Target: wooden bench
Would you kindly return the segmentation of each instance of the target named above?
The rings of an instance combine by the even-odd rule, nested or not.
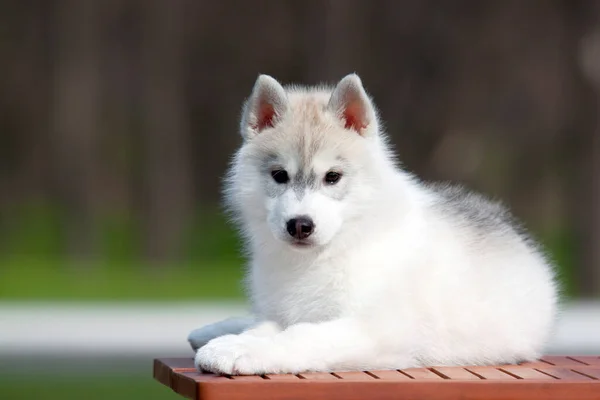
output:
[[[427,399],[436,400],[465,399],[507,400],[511,399],[542,400],[600,399],[600,356],[545,356],[539,362],[516,365],[488,367],[444,367],[408,369],[404,370],[326,373],[304,373],[296,375],[236,376],[221,376],[196,372],[191,358],[164,358],[154,360],[154,378],[177,393],[190,399],[213,400],[300,399],[322,400],[335,399]]]

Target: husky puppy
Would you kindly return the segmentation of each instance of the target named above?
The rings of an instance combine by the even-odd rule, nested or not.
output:
[[[254,317],[223,321],[191,332],[188,340],[196,351],[195,363],[198,369],[226,374],[298,373],[304,371],[335,371],[516,363],[539,358],[551,330],[557,309],[557,289],[552,266],[534,242],[526,236],[503,206],[455,186],[426,184],[400,169],[389,149],[375,107],[356,74],[344,77],[334,88],[284,87],[270,76],[260,75],[244,107],[240,127],[243,143],[234,158],[226,183],[225,198],[245,239],[249,258],[247,281]]]

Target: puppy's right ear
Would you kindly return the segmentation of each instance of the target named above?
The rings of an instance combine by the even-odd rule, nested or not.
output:
[[[244,105],[243,110],[240,129],[244,139],[250,139],[266,129],[273,127],[287,110],[288,106],[288,100],[285,91],[280,83],[270,76],[262,74],[258,77],[255,84],[251,95]]]
[[[334,89],[328,104],[328,109],[335,113],[341,121],[346,129],[352,130],[365,137],[370,136],[377,133],[377,118],[375,109],[371,100],[365,91],[360,78],[355,74],[349,74],[340,81]]]

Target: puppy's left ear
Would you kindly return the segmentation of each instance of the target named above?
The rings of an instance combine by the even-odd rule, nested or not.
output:
[[[286,112],[288,108],[288,100],[285,90],[279,82],[270,76],[262,74],[257,78],[251,95],[244,105],[242,115],[240,130],[244,139],[251,139],[265,130],[275,126]]]
[[[365,91],[359,76],[355,74],[349,74],[339,82],[332,93],[327,108],[338,116],[346,129],[354,131],[365,137],[376,134],[378,129],[376,112],[373,103]]]

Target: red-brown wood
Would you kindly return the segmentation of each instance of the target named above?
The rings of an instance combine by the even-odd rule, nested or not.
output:
[[[479,366],[475,367],[467,367],[466,369],[471,372],[475,374],[485,380],[511,381],[517,379],[517,378],[513,376],[494,367],[484,367]]]
[[[561,399],[600,400],[600,367],[595,360],[599,357],[566,357],[548,356],[538,363],[484,367],[452,367],[416,368],[399,371],[382,371],[314,373],[256,376],[221,376],[194,371],[192,359],[157,359],[154,363],[154,378],[182,396],[196,400],[216,400],[301,399],[322,400],[338,398],[352,400],[366,399],[371,400],[387,399],[404,400],[426,399],[437,400],[469,399],[490,400],[556,400]]]
[[[235,381],[260,382],[262,383],[262,381],[269,380],[265,377],[261,376],[232,376],[228,378]]]
[[[530,368],[542,368],[550,366],[550,364],[546,362],[542,361],[537,361],[533,362],[528,362],[515,365],[519,367]]]
[[[466,381],[454,382],[446,380],[425,382],[412,380],[404,382],[388,382],[384,381],[366,382],[341,382],[333,384],[322,382],[304,384],[300,383],[278,383],[260,388],[247,385],[236,386],[230,385],[207,385],[200,392],[200,399],[225,399],[229,400],[272,399],[290,400],[295,399],[326,400],[336,399],[353,400],[416,400],[420,399],[435,400],[459,399],[464,400],[514,400],[518,399],[529,400],[599,400],[598,388],[588,384],[567,383],[556,385],[550,381],[538,382],[529,382],[521,380],[510,382]]]
[[[449,367],[437,367],[433,369],[440,374],[448,379],[455,380],[473,380],[475,381],[483,379],[463,368]]]
[[[282,374],[278,375],[266,375],[266,378],[270,380],[281,380],[286,381],[290,380],[294,381],[302,378],[299,377],[299,376],[291,374]]]
[[[165,385],[171,387],[171,375],[172,371],[179,372],[195,372],[194,361],[192,358],[163,358],[154,360],[154,378]]]
[[[405,374],[414,379],[423,380],[440,380],[444,378],[428,369],[424,368],[413,368],[409,369],[405,369],[400,371]]]
[[[581,381],[588,381],[594,379],[590,377],[574,371],[566,368],[558,367],[544,367],[542,368],[537,368],[537,370],[541,372],[556,378],[564,380]]]
[[[328,373],[323,373],[312,372],[308,373],[303,373],[299,376],[307,380],[338,380],[339,378],[332,374]]]
[[[540,359],[547,363],[552,365],[562,367],[577,366],[588,365],[584,361],[580,361],[574,356],[545,356]]]
[[[337,372],[333,374],[341,379],[359,381],[370,381],[376,379],[375,377],[371,375],[364,372]]]
[[[594,366],[599,366],[600,368],[600,357],[598,356],[571,356],[570,359],[580,362],[587,365]]]
[[[543,380],[547,380],[558,379],[551,376],[542,373],[534,369],[529,368],[505,366],[499,369],[500,370],[514,376],[518,379],[528,379]]]
[[[573,368],[573,370],[578,373],[583,374],[597,380],[600,380],[600,367],[577,367]]]
[[[370,374],[374,376],[378,379],[386,380],[399,381],[408,380],[413,379],[406,375],[399,372],[400,371],[392,370],[382,370],[380,371],[370,371]]]

